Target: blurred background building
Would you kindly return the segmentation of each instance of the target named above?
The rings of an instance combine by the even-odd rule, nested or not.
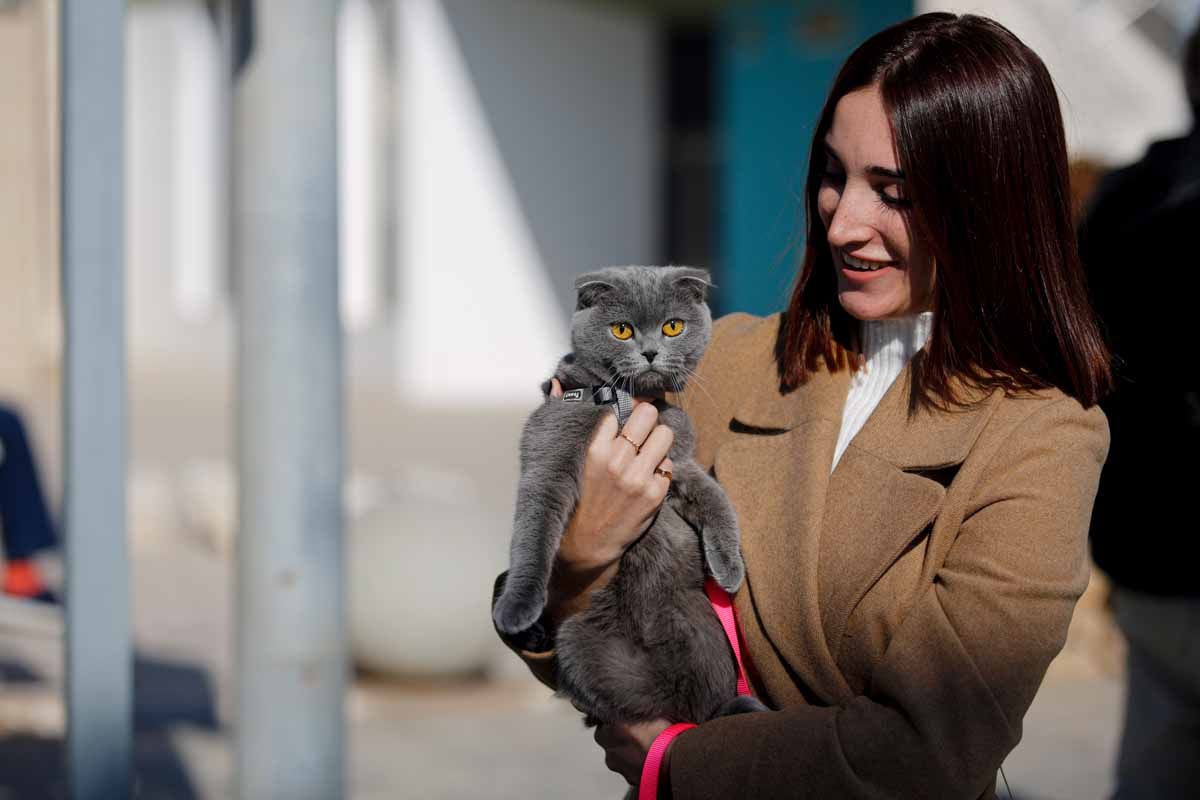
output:
[[[566,704],[551,702],[494,639],[487,610],[492,577],[506,564],[519,428],[544,378],[565,349],[574,275],[606,264],[687,263],[714,271],[716,311],[772,312],[783,305],[801,242],[803,172],[814,120],[836,67],[865,36],[911,14],[940,9],[987,14],[1003,22],[1045,59],[1061,92],[1080,199],[1095,174],[1138,157],[1149,141],[1184,131],[1190,122],[1177,64],[1180,44],[1198,14],[1193,0],[990,0],[953,4],[881,0],[727,3],[710,0],[343,0],[338,35],[341,309],[344,326],[348,455],[346,493],[351,642],[360,672],[350,696],[350,786],[353,797],[614,797],[621,787]],[[228,797],[232,595],[236,494],[233,421],[236,275],[231,268],[229,84],[219,5],[195,0],[129,0],[126,22],[126,175],[130,502],[140,779],[160,797]],[[57,0],[6,0],[0,10],[0,395],[26,413],[55,508],[61,492],[58,10]],[[1071,643],[1026,722],[1026,738],[1006,769],[1021,797],[1097,797],[1106,790],[1119,713],[1118,648],[1095,595],[1081,606]],[[58,642],[4,624],[0,617],[0,797],[56,796],[62,665]]]

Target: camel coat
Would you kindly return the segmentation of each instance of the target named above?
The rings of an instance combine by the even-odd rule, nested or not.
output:
[[[737,509],[748,576],[734,600],[750,661],[753,689],[775,711],[716,719],[681,735],[670,749],[669,776],[675,800],[747,798],[973,798],[994,796],[996,770],[1021,737],[1022,721],[1050,662],[1063,646],[1073,608],[1088,581],[1087,529],[1109,438],[1105,416],[1054,389],[1016,397],[975,391],[966,411],[908,413],[908,371],[902,372],[829,474],[851,375],[822,371],[790,394],[780,394],[774,351],[780,316],[762,319],[738,313],[718,320],[706,356],[685,394],[677,399],[697,426],[697,461],[712,470]],[[553,686],[553,653],[517,650],[537,676]]]

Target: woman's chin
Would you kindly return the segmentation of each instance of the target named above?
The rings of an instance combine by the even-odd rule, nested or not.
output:
[[[843,309],[851,316],[861,321],[875,320],[897,316],[902,304],[896,302],[895,298],[888,296],[877,297],[861,291],[849,290],[839,292],[838,299]]]

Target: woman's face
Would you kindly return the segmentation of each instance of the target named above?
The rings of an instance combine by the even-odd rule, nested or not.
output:
[[[818,195],[818,211],[827,235],[837,279],[839,302],[848,313],[861,320],[892,318],[928,310],[931,301],[934,276],[933,259],[921,242],[913,237],[906,216],[909,205],[905,192],[905,181],[897,163],[890,124],[876,85],[845,94],[836,105],[832,123],[824,142],[827,160]]]

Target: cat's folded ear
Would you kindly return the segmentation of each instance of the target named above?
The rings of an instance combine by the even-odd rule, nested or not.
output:
[[[610,276],[604,271],[586,273],[575,280],[575,287],[577,294],[577,300],[575,310],[579,311],[594,305],[605,295],[610,292],[615,291],[616,287],[610,282]]]
[[[705,269],[689,267],[671,267],[670,269],[675,273],[672,278],[672,286],[681,296],[694,303],[702,303],[706,301],[708,289],[714,287],[709,274]]]

